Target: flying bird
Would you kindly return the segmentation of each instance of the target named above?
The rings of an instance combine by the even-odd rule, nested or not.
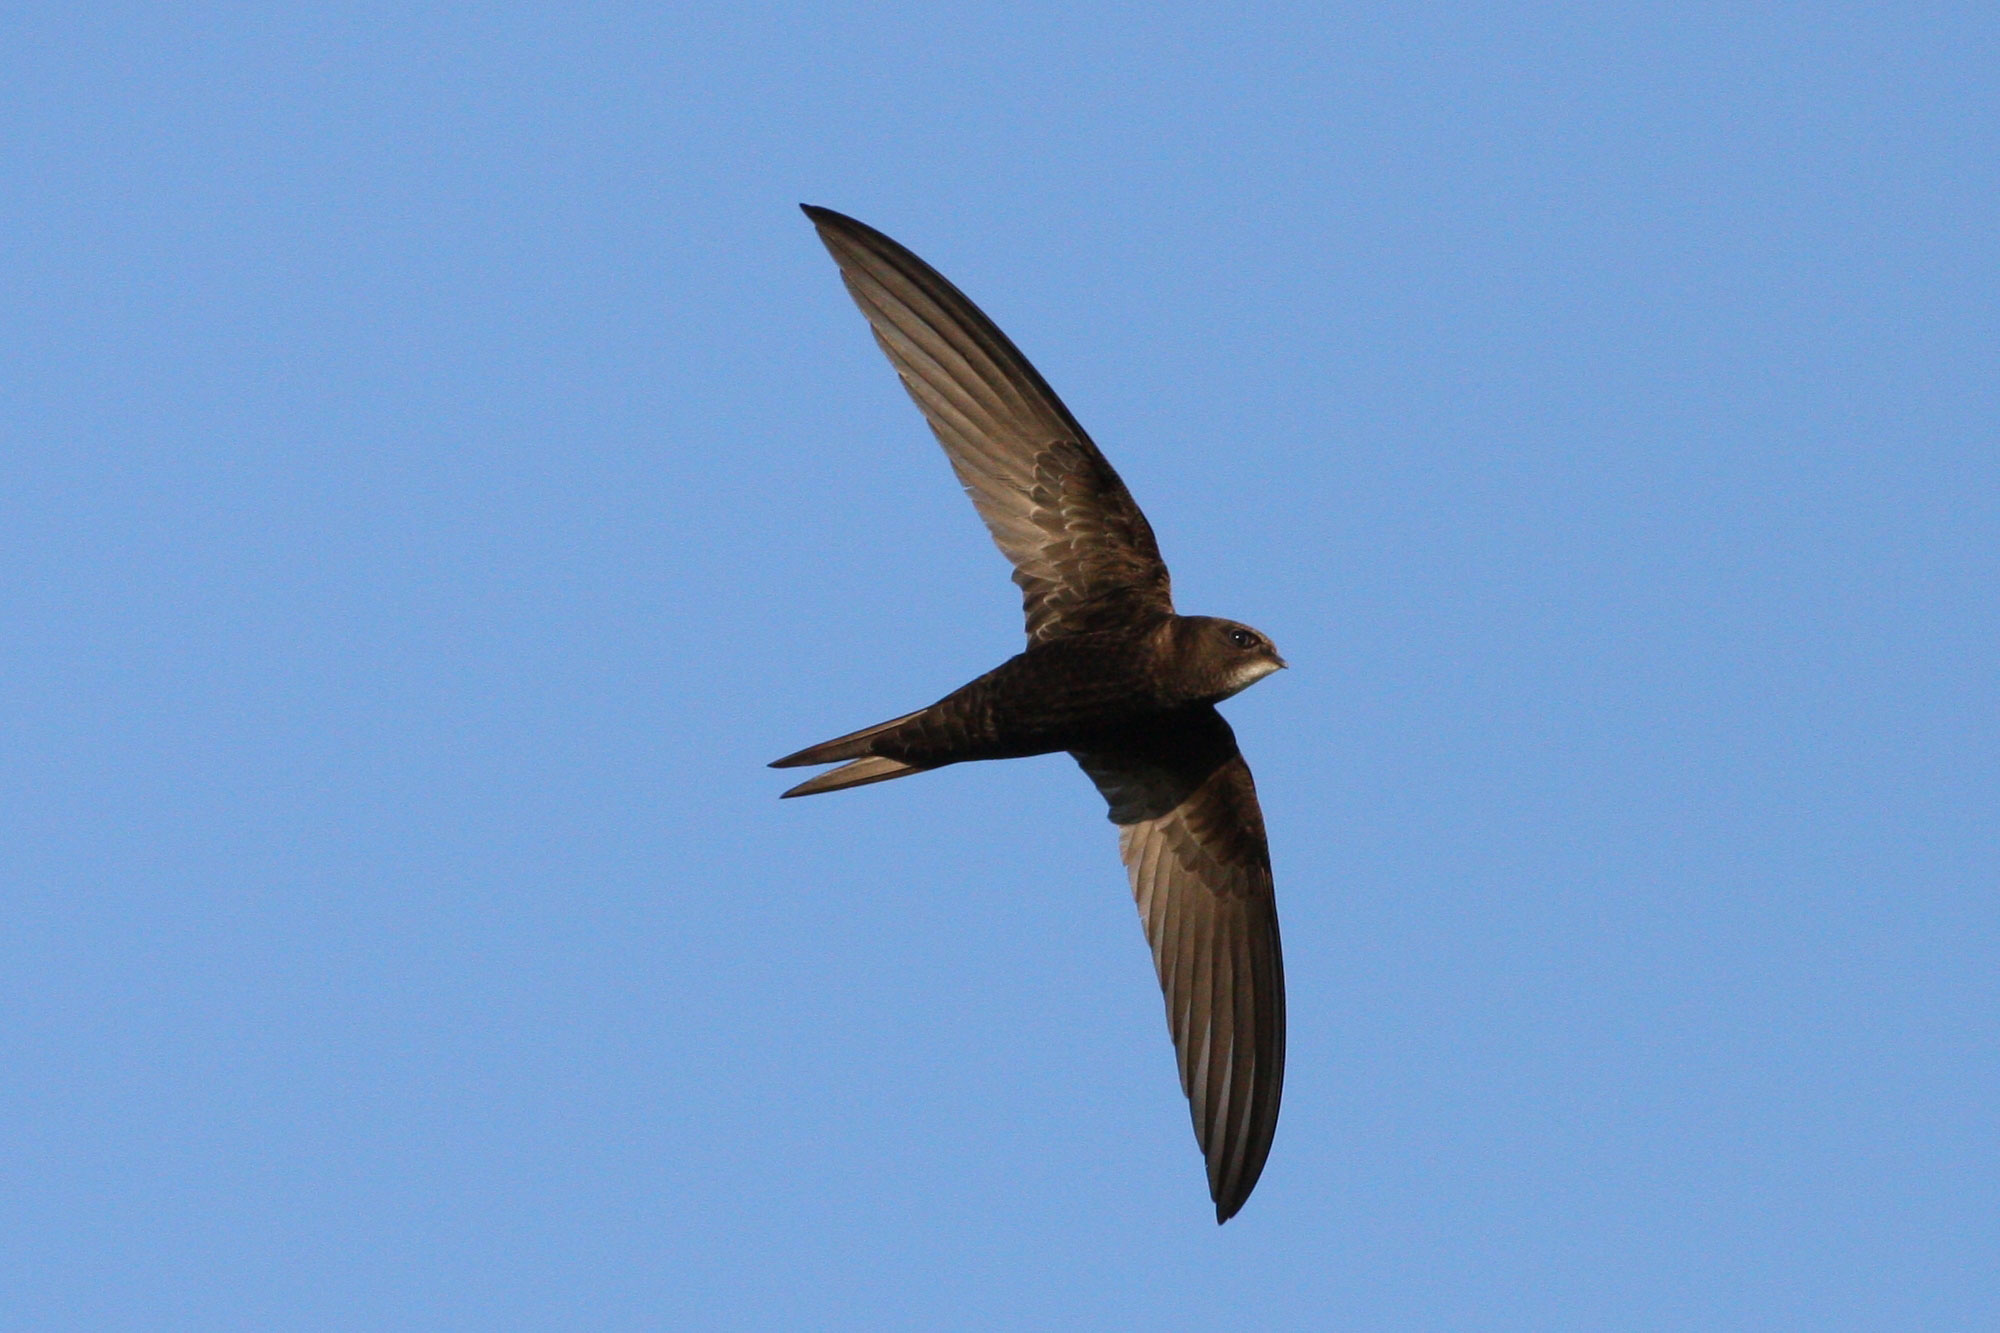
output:
[[[1267,636],[1236,621],[1175,613],[1167,571],[1150,526],[1113,468],[1038,372],[982,311],[929,265],[891,238],[839,212],[802,205],[905,387],[920,408],[1023,591],[1027,650],[925,708],[801,750],[771,767],[840,764],[782,793],[792,798],[890,780],[964,761],[1070,752],[1106,800],[1156,969],[1219,1224],[1239,1211],[1264,1169],[1278,1117],[1286,1046],[1282,958],[1265,829],[1251,774],[1216,704],[1286,665]]]

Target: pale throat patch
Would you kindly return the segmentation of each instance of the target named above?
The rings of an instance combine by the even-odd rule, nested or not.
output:
[[[1279,666],[1274,661],[1262,660],[1243,664],[1235,669],[1228,678],[1228,688],[1223,697],[1230,697],[1278,670]]]

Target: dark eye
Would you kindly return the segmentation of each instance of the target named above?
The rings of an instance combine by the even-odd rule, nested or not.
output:
[[[1250,649],[1256,645],[1257,639],[1254,634],[1244,629],[1238,628],[1230,631],[1228,636],[1232,644],[1240,649]]]

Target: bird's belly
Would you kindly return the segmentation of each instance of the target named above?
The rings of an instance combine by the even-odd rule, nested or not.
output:
[[[1117,662],[1038,662],[1024,655],[959,689],[883,738],[876,751],[910,762],[935,766],[954,762],[1021,757],[1076,749],[1107,733],[1123,730],[1164,709],[1141,678]]]

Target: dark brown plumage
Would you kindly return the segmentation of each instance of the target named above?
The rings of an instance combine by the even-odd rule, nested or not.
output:
[[[1165,999],[1168,1021],[1220,1223],[1242,1207],[1264,1167],[1277,1120],[1282,1086],[1285,1028],[1281,951],[1264,827],[1251,776],[1215,704],[1285,665],[1266,637],[1236,622],[1175,614],[1168,576],[1149,525],[1111,466],[1032,366],[979,309],[921,259],[879,232],[831,210],[805,206],[851,292],[939,441],[1023,589],[1028,650],[924,709],[786,756],[773,767],[841,763],[783,794],[800,796],[892,779],[958,762],[1070,751],[1108,802]]]

